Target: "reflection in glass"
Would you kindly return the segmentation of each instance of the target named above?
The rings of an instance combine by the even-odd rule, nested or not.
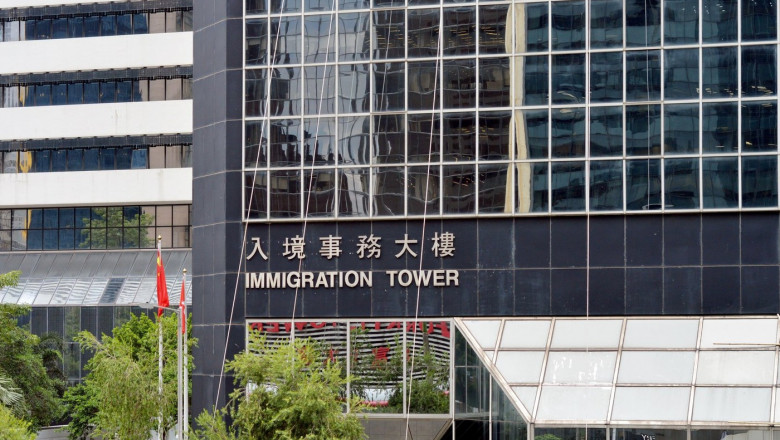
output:
[[[265,123],[261,121],[248,121],[245,125],[245,147],[244,166],[247,168],[266,167],[267,163],[267,139],[261,134]]]
[[[661,82],[660,51],[654,50],[652,51],[637,51],[627,52],[626,57],[626,101],[641,101],[660,100],[661,92]]]
[[[339,61],[361,61],[369,59],[370,53],[369,14],[364,12],[339,14]]]
[[[664,3],[664,44],[693,44],[698,42],[698,0],[666,0]]]
[[[511,199],[507,198],[507,189],[511,190],[508,180],[508,165],[504,164],[480,164],[478,167],[479,191],[479,213],[506,213],[511,212]]]
[[[434,57],[437,55],[439,43],[439,32],[440,24],[439,9],[410,9],[408,12],[408,22],[407,55],[409,58],[422,57]]]
[[[479,156],[480,160],[497,160],[509,158],[510,129],[512,128],[512,113],[508,111],[500,112],[481,112],[479,116],[479,143],[480,147]]]
[[[552,116],[551,153],[553,158],[560,157],[585,157],[585,108],[565,108],[563,109],[552,109]]]
[[[274,68],[272,72],[270,114],[276,116],[292,116],[301,114],[301,83],[302,85],[301,71],[300,67]]]
[[[741,0],[742,9],[741,13],[742,19],[742,41],[771,40],[776,38],[777,34],[777,4],[773,1]]]
[[[335,104],[336,74],[334,65],[327,65],[323,66],[310,66],[304,67],[304,74],[305,78],[304,85],[305,92],[304,97],[304,108],[305,114],[310,115],[330,114],[335,112]]]
[[[270,202],[269,210],[271,218],[296,218],[301,216],[301,172],[298,170],[275,170],[270,172],[269,184]]]
[[[661,208],[661,184],[660,159],[645,159],[643,160],[632,160],[626,161],[626,210],[656,210]]]
[[[630,156],[645,155],[656,155],[661,153],[661,117],[659,105],[642,105],[638,106],[626,106],[626,154]]]
[[[706,157],[702,159],[702,172],[703,176],[702,191],[702,208],[734,208],[738,207],[738,180],[739,176],[738,167],[738,157]]]
[[[623,38],[622,30],[623,8],[623,2],[619,0],[593,0],[590,2],[591,12],[591,48],[598,48],[621,47]]]
[[[375,96],[374,111],[389,111],[404,110],[405,73],[406,69],[404,63],[382,63],[373,65]]]
[[[737,103],[702,103],[702,150],[706,153],[721,153],[734,152],[738,150],[738,114]]]
[[[552,162],[551,182],[552,200],[551,206],[553,211],[580,211],[585,209],[585,162]]]
[[[491,431],[494,439],[525,439],[526,429],[527,431],[526,423],[513,404],[495,380],[491,380],[492,388],[491,411]]]
[[[476,438],[488,438],[489,434],[490,394],[491,376],[487,369],[483,366],[477,354],[473,351],[459,331],[455,330],[455,386],[455,432],[468,432]]]
[[[508,11],[508,5],[497,5],[493,6],[484,6],[479,8],[479,46],[481,54],[501,54],[506,53],[506,31]]]
[[[525,110],[516,112],[516,143],[517,150],[516,154],[518,159],[527,159],[548,158],[549,124],[549,111],[545,109],[540,110]]]
[[[749,46],[742,48],[742,71],[741,86],[742,96],[759,96],[776,95],[777,91],[777,77],[776,54],[777,50],[776,46]]]
[[[444,214],[465,214],[474,213],[476,202],[475,198],[476,186],[475,165],[452,165],[443,167],[443,189],[442,193]]]
[[[310,118],[304,120],[304,137],[303,141],[304,157],[304,165],[314,165],[335,164],[335,122],[334,118]]]
[[[266,12],[266,0],[246,0],[245,5],[245,10],[247,15],[258,14]]]
[[[643,47],[660,45],[661,38],[660,25],[661,21],[659,0],[626,0],[625,9],[626,7],[626,45],[630,47]]]
[[[623,56],[622,52],[604,52],[590,54],[591,61],[590,84],[590,96],[591,102],[607,102],[622,101],[623,89]]]
[[[750,156],[748,157],[742,157],[742,206],[747,208],[756,207],[774,207],[778,205],[777,182],[778,173],[777,168],[777,156]]]
[[[476,53],[476,48],[477,44],[476,39],[477,35],[476,12],[475,6],[468,7],[446,8],[443,13],[444,18],[442,27],[444,36],[442,52],[445,56],[452,55],[470,55]],[[436,47],[436,43],[433,43],[433,47]]]
[[[746,152],[769,151],[777,151],[778,145],[778,124],[777,120],[778,116],[777,103],[774,101],[758,101],[756,102],[744,102],[742,106],[742,149]]]
[[[590,153],[591,157],[611,156],[618,156],[622,155],[623,149],[623,126],[622,107],[592,107],[590,115]]]
[[[304,192],[304,216],[315,217],[331,217],[335,215],[335,170],[329,169],[317,169],[305,171],[303,184]]]
[[[264,115],[266,110],[266,93],[267,87],[266,83],[267,75],[267,70],[263,69],[245,69],[246,84],[245,89],[245,114],[249,117]]]
[[[440,84],[437,77],[439,70],[438,61],[424,61],[422,62],[409,62],[407,71],[408,75],[408,110],[432,110],[440,107],[440,100],[439,96]]]
[[[552,60],[552,100],[554,104],[571,104],[584,103],[585,99],[585,54],[566,54],[564,55],[553,55]]]
[[[323,15],[311,15],[304,18],[304,63],[327,62],[335,62],[335,30],[336,26],[335,19],[335,14],[327,14]],[[323,1],[329,4],[328,0]]]
[[[405,137],[406,125],[404,115],[378,115],[374,117],[374,143],[373,143],[375,159],[375,163],[396,163],[405,161]]]
[[[372,168],[373,194],[373,214],[379,216],[404,215],[404,202],[405,198],[404,191],[405,186],[404,181],[404,169],[397,167],[380,167],[378,168]]]
[[[518,57],[514,58],[514,63],[515,75],[523,81],[519,86],[521,90],[520,96],[516,96],[514,100],[514,105],[546,105],[549,100],[549,82],[548,78],[549,68],[549,61],[546,55],[540,56],[532,56]]]
[[[404,58],[404,54],[405,39],[405,19],[403,10],[381,10],[373,12],[373,30],[375,39],[374,58],[379,59]]]
[[[293,16],[288,16],[284,17],[272,18],[270,31],[271,39],[271,47],[273,59],[271,64],[296,64],[301,62],[302,39],[301,18]],[[287,0],[287,4],[293,3]]]
[[[474,59],[468,60],[443,60],[443,68],[444,108],[461,108],[476,107],[476,63]]]
[[[482,107],[505,107],[510,105],[510,84],[511,80],[509,66],[509,58],[490,58],[488,59],[480,60],[479,75],[479,105]]]
[[[406,157],[408,162],[436,162],[440,160],[440,141],[439,137],[440,129],[440,122],[438,114],[410,114],[408,117],[408,138],[407,153]]]
[[[552,42],[553,50],[576,50],[585,48],[585,24],[586,18],[584,1],[567,1],[565,2],[552,2]]]
[[[269,131],[270,135],[269,152],[270,166],[295,166],[301,164],[301,155],[300,146],[302,139],[300,120],[276,120],[271,122]],[[265,144],[265,138],[261,141]]]
[[[623,172],[622,161],[618,160],[612,160],[610,161],[594,161],[590,162],[590,183],[589,202],[591,210],[622,210],[623,204],[623,187],[622,182]]]
[[[352,168],[339,170],[339,216],[369,216],[370,192],[369,186],[370,178],[370,169],[366,168]]]
[[[534,430],[535,440],[542,440],[554,437],[563,440],[606,440],[606,429],[589,427],[587,428],[537,428]],[[630,439],[634,440],[638,439]]]
[[[448,161],[456,161],[473,160],[476,156],[476,116],[472,113],[445,113],[443,116],[443,160]],[[486,145],[482,141],[481,145]],[[500,144],[496,147],[500,148]]]
[[[737,20],[738,0],[703,0],[702,7],[702,40],[704,43],[727,42],[737,41]]]
[[[737,47],[722,47],[720,48],[702,48],[702,85],[703,95],[705,98],[728,97],[734,97],[737,93]]]
[[[370,161],[370,116],[357,116],[355,117],[344,117],[338,119],[338,133],[339,137],[338,144],[338,162],[341,164],[368,164]]]
[[[699,94],[699,67],[698,49],[682,49],[680,50],[665,50],[664,92],[666,99],[685,99],[698,98]]]
[[[687,434],[686,430],[669,430],[649,428],[636,428],[614,429],[613,427],[611,438],[615,440],[644,440],[648,438],[652,438],[668,440],[687,440]]]
[[[408,175],[407,187],[408,215],[439,215],[439,198],[440,194],[439,179],[440,173],[438,164],[430,166],[418,166],[408,167],[407,175]]]
[[[686,158],[682,159],[665,159],[664,178],[665,189],[664,193],[665,199],[665,208],[670,209],[694,209],[699,207],[699,160],[696,158]]]
[[[531,52],[546,51],[548,47],[549,12],[547,3],[529,3],[515,6],[524,9],[522,16],[525,18],[524,39],[525,47],[520,46],[517,50]]]
[[[699,108],[698,104],[679,104],[665,106],[664,111],[664,152],[670,154],[687,154],[699,152]]]
[[[369,72],[369,65],[365,64],[344,64],[338,66],[339,72],[339,112],[346,113],[369,112],[370,83]]]

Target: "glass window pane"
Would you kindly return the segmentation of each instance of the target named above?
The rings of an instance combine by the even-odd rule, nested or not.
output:
[[[445,113],[443,117],[443,152],[445,161],[453,161],[474,160],[477,154],[476,149],[477,130],[476,123],[476,119],[474,113]],[[494,148],[500,152],[502,147],[501,138],[495,138]],[[503,147],[505,152],[507,149],[507,143],[508,139],[504,139]],[[500,122],[493,126],[500,132],[501,126]],[[484,127],[486,130],[490,127]],[[486,149],[490,147],[485,145]],[[479,128],[483,128],[481,124]]]
[[[496,361],[496,367],[501,375],[509,384],[538,383],[541,374],[542,366],[545,354],[543,351],[530,351],[526,352],[508,351],[499,351]]]
[[[625,384],[676,384],[691,385],[693,378],[695,352],[691,351],[677,352],[643,351],[624,351],[621,356],[619,372],[617,382]]]
[[[680,50],[665,50],[664,92],[666,99],[687,99],[698,98],[699,94],[699,53],[698,49],[682,49]]]
[[[338,121],[339,126],[338,155],[339,163],[348,164],[366,164],[370,163],[370,120],[369,116],[357,116],[359,117],[339,118]]]
[[[549,100],[549,82],[548,78],[549,70],[549,65],[548,56],[544,55],[542,56],[534,56],[518,57],[514,58],[516,75],[522,79],[522,88],[519,95],[514,97],[514,105],[546,105]]]
[[[705,208],[738,208],[739,187],[738,157],[705,157],[702,161],[702,172],[703,176],[702,193],[702,206]]]
[[[442,53],[446,56],[451,55],[468,55],[475,54],[477,45],[476,38],[477,29],[476,18],[476,9],[473,7],[444,8],[443,17],[443,26],[444,40]],[[539,4],[526,6],[526,13],[531,15],[527,17],[528,25],[534,27],[534,29],[527,29],[528,47],[535,45],[540,32],[536,29],[539,25],[538,12],[539,8]],[[544,32],[544,38],[547,39],[547,32],[545,27]],[[544,5],[544,13],[546,18],[546,5]],[[529,42],[532,38],[535,42]]]
[[[133,15],[133,34],[145,34],[149,33],[148,22],[148,13],[137,13]]]
[[[165,33],[165,12],[154,12],[149,14],[149,33]]]
[[[583,103],[585,100],[585,54],[567,54],[565,55],[553,55],[552,60],[552,99],[554,104],[570,104]]]
[[[770,414],[771,394],[771,388],[753,388],[697,387],[695,391],[692,420],[694,423],[698,421],[761,422],[768,422]]]
[[[454,165],[454,166],[443,166],[443,208],[444,214],[463,214],[474,213],[476,205],[475,196],[476,190],[475,165]]]
[[[84,88],[84,84],[82,83],[67,84],[68,93],[67,104],[80,104],[83,102]]]
[[[591,161],[590,166],[590,210],[622,210],[623,206],[623,165],[622,161]]]
[[[778,177],[777,164],[777,156],[750,156],[742,158],[742,206],[747,208],[754,207],[772,207],[777,206],[778,202],[777,177]]]
[[[270,114],[277,116],[286,116],[301,115],[301,98],[302,76],[301,68],[295,67],[296,68],[275,69],[272,74],[271,93]]]
[[[585,162],[553,162],[551,175],[552,207],[552,211],[580,211],[585,209]]]
[[[51,150],[40,150],[34,152],[34,168],[35,172],[47,172],[51,171]]]
[[[100,16],[88,16],[84,18],[84,37],[94,37],[100,35]]]
[[[280,171],[271,171],[269,188],[270,196],[270,217],[275,218],[297,218],[301,216],[301,185],[300,181],[301,177],[300,171],[296,170],[282,170]]]
[[[67,84],[54,84],[52,87],[52,105],[63,105],[67,103]]]
[[[550,125],[549,118],[549,111],[544,110],[525,110],[517,112],[516,133],[516,138],[517,158],[521,159],[548,158],[548,153],[549,129]]]
[[[149,96],[148,101],[158,101],[165,100],[165,79],[154,79],[149,81]]]
[[[262,116],[266,113],[267,70],[263,69],[246,69],[245,105],[246,109],[246,116],[252,117],[255,116]]]
[[[623,7],[623,2],[619,0],[594,0],[590,2],[591,12],[591,48],[622,47],[623,35],[622,31]]]
[[[87,104],[98,103],[100,99],[100,88],[99,83],[95,82],[91,83],[84,83],[84,103]]]
[[[295,64],[301,62],[302,40],[302,27],[301,18],[296,17],[271,18],[271,28],[270,33],[272,37],[271,42],[272,47],[276,48],[276,55],[273,64]]]
[[[423,57],[433,57],[437,55],[439,43],[440,15],[438,9],[411,9],[407,11],[408,19],[407,54],[408,58]]]
[[[639,106],[626,106],[626,154],[635,156],[640,155],[656,155],[661,153],[661,123],[660,106],[656,105],[643,105]]]
[[[777,35],[777,8],[776,3],[772,2],[751,0],[742,0],[742,41],[768,40],[775,39]]]
[[[660,29],[661,17],[659,0],[626,0],[626,45],[630,47],[643,47],[660,45],[661,35]]]
[[[704,98],[733,97],[737,95],[737,47],[723,47],[721,48],[702,48],[702,89]]]
[[[549,206],[549,168],[547,163],[521,163],[517,165],[517,212],[548,212]]]
[[[52,38],[58,39],[61,38],[66,38],[68,33],[68,18],[58,18],[53,20],[52,29]]]
[[[661,94],[661,82],[660,51],[655,50],[651,51],[632,51],[626,53],[626,101],[641,101],[660,100]]]
[[[108,15],[100,17],[100,36],[111,36],[116,35],[117,31],[116,24],[116,15]]]
[[[691,389],[687,387],[616,387],[612,416],[612,420],[623,421],[649,420],[683,422],[687,420]],[[681,440],[686,440],[685,431],[681,430],[677,437]],[[643,437],[626,435],[620,439],[639,438]],[[659,437],[652,436],[656,438],[671,439],[667,436]]]
[[[328,65],[326,66],[320,66],[304,67],[304,73],[305,79],[304,86],[305,90],[304,101],[304,110],[306,114],[331,114],[335,112],[335,103],[336,73],[335,66]]]
[[[678,105],[668,105],[664,107],[664,149],[666,154],[690,154],[699,152],[699,109],[698,104],[680,104]]]
[[[132,81],[117,81],[117,102],[132,102]]]
[[[549,352],[544,380],[545,384],[612,384],[617,354],[615,352]]]
[[[665,207],[668,209],[694,209],[699,207],[699,160],[695,158],[693,159],[665,159],[665,167],[664,171],[665,175]]]
[[[699,356],[696,378],[696,385],[771,385],[774,380],[774,350],[769,351],[702,351]]]
[[[479,119],[479,156],[481,160],[491,160],[508,159],[510,154],[510,131],[512,127],[512,112],[481,112]],[[471,119],[465,114],[456,114],[456,126],[447,125],[447,119],[445,114],[445,134],[457,132],[461,145],[459,158],[471,158],[471,154],[465,153],[471,150],[468,146],[473,139],[469,136],[472,130]],[[445,155],[447,154],[448,148],[445,144]]]
[[[622,101],[623,91],[623,56],[622,52],[591,53],[590,98],[592,102],[618,102]]]
[[[512,199],[507,197],[507,193],[511,194],[512,190],[508,176],[508,172],[512,167],[508,164],[480,164],[478,167],[479,191],[479,213],[510,213],[512,209]]]
[[[126,147],[124,148],[118,148],[116,156],[116,169],[120,169],[122,170],[126,169],[130,169],[130,162],[132,151],[130,148]]]
[[[369,73],[370,65],[366,64],[350,64],[338,66],[339,72],[339,112],[344,113],[369,112],[370,107],[370,78]]]
[[[78,38],[84,36],[84,17],[69,17],[68,20],[68,37],[73,38]]]
[[[403,10],[390,10],[388,11],[373,11],[373,18],[374,32],[376,36],[376,40],[374,52],[374,58],[379,59],[403,58],[405,54],[404,41],[405,43],[405,19]]]
[[[626,210],[653,210],[661,208],[661,181],[660,160],[656,159],[648,159],[644,160],[630,160],[626,162]]]
[[[364,12],[360,13],[353,13],[339,14],[338,18],[339,22],[339,61],[359,61],[368,60],[370,56],[370,40],[371,36],[369,31],[370,23],[370,14]]]
[[[359,168],[355,169],[346,169],[339,171],[339,216],[358,216],[365,217],[369,215],[370,195],[370,182],[371,174],[369,168]]]
[[[116,169],[115,162],[115,148],[105,148],[100,150],[100,169],[105,170],[112,170]]]
[[[585,2],[581,1],[568,1],[564,2],[552,2],[552,36],[553,50],[576,50],[585,48]]]
[[[727,42],[737,41],[737,20],[738,0],[703,0],[702,5],[702,39],[704,43]]]
[[[551,148],[552,157],[556,158],[569,157],[585,157],[585,108],[567,108],[565,109],[554,109],[552,112],[552,132],[551,139],[552,143]]]
[[[612,387],[568,386],[542,386],[536,420],[540,422],[547,420],[575,420],[606,421]]]
[[[592,107],[590,115],[590,155],[593,157],[620,156],[623,152],[623,120],[622,107]]]
[[[664,3],[664,44],[694,44],[698,42],[698,0],[666,0]]]
[[[479,8],[479,50],[481,54],[489,54],[487,53],[499,54],[506,53],[506,31],[508,11],[508,5],[498,5],[494,6],[484,6]]]
[[[480,60],[479,71],[479,105],[482,107],[505,107],[510,105],[510,79],[509,58],[489,58],[491,59]]]
[[[777,91],[777,75],[776,56],[777,48],[774,46],[750,46],[742,48],[742,71],[741,86],[742,96],[763,96],[776,95]]]
[[[439,215],[439,209],[440,185],[439,180],[440,172],[438,164],[429,167],[423,166],[408,167],[407,173],[408,177],[406,188],[407,188],[407,210],[409,215]]]
[[[51,158],[52,164],[51,171],[59,172],[67,170],[67,150],[63,150],[54,150]]]
[[[100,169],[99,160],[99,149],[91,148],[84,151],[84,170],[87,171],[97,170]]]
[[[440,121],[438,113],[432,116],[428,114],[408,114],[407,151],[407,161],[412,162],[438,162],[440,159]]]
[[[317,119],[304,119],[304,138],[303,142],[304,158],[304,164],[309,165],[314,165],[335,164],[335,122],[334,118],[321,118]]]
[[[627,321],[623,348],[630,348],[692,348],[696,348],[699,323],[699,319],[631,319]]]
[[[131,34],[133,30],[132,27],[132,14],[121,14],[117,16],[117,35],[127,35]]]
[[[738,150],[738,111],[736,103],[702,103],[702,127],[703,143],[702,148],[704,152],[715,153],[723,153],[734,152]]]
[[[131,159],[131,169],[146,169],[148,166],[148,150],[144,148],[138,149],[133,149]]]
[[[372,168],[373,192],[373,214],[378,216],[397,215],[404,215],[404,190],[405,186],[404,181],[404,172],[403,168],[388,167]]]
[[[745,102],[742,106],[742,149],[746,152],[771,151],[777,151],[778,145],[778,124],[777,120],[778,116],[777,105],[776,101]]]

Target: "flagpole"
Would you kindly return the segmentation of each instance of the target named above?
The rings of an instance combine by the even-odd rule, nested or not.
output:
[[[163,391],[163,378],[162,374],[163,366],[163,341],[162,322],[160,314],[161,308],[158,312],[158,391],[160,399],[158,419],[158,439],[163,439],[162,425],[163,423],[162,403]],[[161,235],[158,235],[157,240],[158,262],[158,266],[162,265],[161,252]],[[158,275],[158,306],[159,304],[159,288],[160,290],[159,281],[159,272]]]
[[[185,297],[186,293],[186,279],[187,269],[183,268],[182,286],[180,300],[180,307],[182,323],[182,352],[181,363],[183,368],[182,383],[182,412],[183,416],[182,437],[184,440],[188,439],[188,382],[189,377],[187,363],[188,365],[188,358],[187,335],[186,322],[187,318]]]

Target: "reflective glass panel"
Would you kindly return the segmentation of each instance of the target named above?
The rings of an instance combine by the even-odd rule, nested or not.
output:
[[[408,58],[423,57],[434,57],[438,54],[440,21],[439,9],[411,9],[407,11],[408,17],[407,54]]]
[[[326,65],[324,66],[310,66],[304,67],[304,74],[305,78],[304,87],[305,91],[304,98],[304,108],[305,114],[310,115],[330,114],[335,112],[336,69],[335,65]]]
[[[476,107],[476,65],[475,60],[445,60],[443,63],[443,74],[444,96],[443,100],[445,108],[461,108]]]
[[[742,149],[746,152],[771,151],[777,151],[778,145],[778,124],[777,120],[778,116],[777,105],[776,101],[759,101],[757,102],[744,102],[742,106]]]
[[[270,114],[277,116],[289,116],[301,114],[301,89],[302,81],[301,69],[297,67],[274,69],[272,74],[271,95]]]
[[[448,161],[455,161],[472,160],[476,157],[477,121],[474,113],[444,113],[443,118],[443,160]],[[494,145],[497,150],[501,151],[501,139],[496,137]],[[507,149],[508,139],[504,139],[505,152]],[[495,127],[500,129],[500,123]],[[492,128],[485,126],[486,130]],[[485,145],[486,149],[491,147]],[[480,142],[482,146],[485,143]]]
[[[531,3],[516,6],[524,9],[525,25],[525,47],[518,47],[519,51],[535,52],[547,50],[548,46],[549,13],[547,3]]]
[[[301,211],[301,172],[297,170],[281,170],[270,172],[269,184],[270,202],[269,210],[271,218],[287,218],[291,217],[295,218],[300,217]]]
[[[258,218],[262,219],[266,218],[268,212],[267,205],[268,173],[264,171],[245,173],[244,179],[245,189],[245,204],[246,210],[245,214],[247,218]]]
[[[368,13],[362,12],[339,14],[339,61],[355,61],[368,60],[370,56],[370,40],[369,25],[370,17]]]
[[[409,62],[407,72],[408,76],[407,81],[408,110],[432,110],[440,107],[441,101],[439,97],[440,83],[438,80],[439,68],[438,63],[434,61],[426,61],[422,62]]]
[[[407,161],[412,162],[438,162],[440,159],[440,121],[438,113],[434,115],[426,114],[408,114],[407,153]]]
[[[773,1],[741,0],[742,9],[741,13],[742,19],[742,40],[747,41],[766,40],[775,39],[777,35],[777,4]]]
[[[245,112],[246,116],[251,117],[264,115],[266,111],[267,70],[263,69],[247,69],[245,72],[246,81],[245,94]]]
[[[502,377],[510,384],[519,384],[526,383],[535,384],[539,382],[541,375],[542,366],[545,354],[543,351],[530,351],[526,352],[508,351],[499,351],[496,361],[496,367],[499,371]]]
[[[706,153],[723,153],[734,152],[738,150],[738,110],[737,103],[702,103],[702,150]]]
[[[480,164],[478,167],[479,191],[479,213],[510,213],[512,208],[511,198],[507,198],[507,193],[511,194],[512,192],[508,178],[508,172],[511,167],[507,164]]]
[[[479,105],[482,107],[505,107],[510,105],[510,85],[511,79],[509,65],[509,58],[490,58],[488,59],[480,60],[479,73]]]
[[[737,47],[730,47],[712,48],[706,47],[702,49],[702,89],[704,98],[733,97],[737,95]]]
[[[295,64],[301,62],[302,40],[301,17],[289,17],[271,18],[271,29],[270,29],[273,64]],[[292,3],[291,1],[286,1],[286,5]]]
[[[493,6],[484,6],[479,8],[479,46],[481,54],[492,54],[506,53],[506,43],[507,34],[506,30],[508,13],[508,5],[497,5]]]
[[[698,42],[698,15],[699,5],[698,0],[666,0],[664,3],[664,43],[668,45],[671,44],[690,44]]]
[[[269,156],[271,166],[293,166],[301,163],[301,143],[303,135],[300,120],[277,120],[270,123],[269,134],[270,139]]]
[[[626,106],[626,154],[630,156],[643,155],[655,155],[661,153],[661,121],[660,106],[656,105],[643,105],[639,106]]]
[[[767,351],[702,351],[699,356],[696,380],[696,385],[771,385],[774,380],[774,350]]]
[[[763,318],[721,319],[709,319],[705,318],[702,323],[701,348],[723,348],[722,343],[764,345],[762,344],[774,345],[776,341],[777,327],[776,328],[777,320],[774,318],[769,319]]]
[[[396,215],[403,215],[405,198],[404,191],[405,186],[404,179],[404,172],[403,168],[388,167],[372,168],[373,207],[372,210],[374,214],[379,216]]]
[[[512,113],[508,111],[503,112],[481,112],[479,119],[479,143],[480,147],[479,156],[481,160],[491,160],[508,159],[510,152],[510,131],[513,127],[512,122]]]
[[[335,14],[307,16],[304,19],[304,62],[308,63],[321,62],[332,62],[336,61],[335,57],[336,45],[335,47],[336,18]]]
[[[626,101],[642,101],[659,100],[661,96],[661,82],[660,51],[655,50],[651,51],[634,51],[626,53]]]
[[[771,394],[771,388],[729,388],[721,387],[717,388],[703,387],[696,387],[694,397],[692,421],[751,422],[768,422],[770,414]]]
[[[374,117],[374,141],[373,145],[375,149],[373,153],[375,157],[375,162],[380,163],[393,163],[404,162],[405,146],[405,138],[406,124],[404,115],[378,115]]]
[[[568,54],[564,55],[552,55],[552,100],[554,104],[572,104],[583,103],[585,100],[585,54]]]
[[[644,420],[685,422],[687,418],[691,389],[687,387],[616,387],[612,416],[612,420],[624,420],[629,421]],[[623,436],[630,439],[637,440],[644,437]],[[681,431],[681,440],[685,440],[685,431]]]
[[[590,2],[591,14],[591,48],[621,47],[623,39],[622,27],[623,19],[623,2],[619,0],[594,0]]]
[[[515,96],[515,105],[546,105],[549,101],[549,81],[548,77],[549,67],[549,63],[548,56],[544,55],[542,56],[534,56],[518,57],[514,58],[516,75],[522,79],[521,91],[520,96]]]
[[[741,85],[742,97],[777,95],[777,61],[776,56],[777,48],[774,46],[748,46],[741,49],[742,59],[742,70]]]
[[[369,106],[370,88],[369,65],[365,64],[348,64],[338,66],[339,72],[339,112],[344,113],[369,112]]]
[[[548,212],[549,206],[549,165],[544,161],[543,163],[521,163],[517,165],[517,212]]]
[[[552,162],[551,182],[552,200],[551,206],[553,211],[580,211],[585,209],[585,190],[586,186],[585,177],[585,162]]]
[[[460,7],[458,8],[450,8],[444,9],[443,15],[444,19],[442,28],[444,33],[443,53],[445,56],[450,55],[467,55],[476,53],[477,39],[476,9],[473,7]]]
[[[246,65],[259,65],[264,64],[268,61],[267,56],[268,32],[267,19],[246,19],[246,50],[245,61]]]
[[[590,94],[591,102],[605,102],[622,101],[623,91],[623,56],[622,52],[591,53]]]
[[[369,216],[370,194],[370,169],[366,168],[344,169],[339,171],[339,216]]]
[[[304,137],[303,142],[304,158],[304,165],[314,165],[335,164],[335,122],[334,118],[311,118],[304,120]]]
[[[617,382],[623,384],[676,384],[691,385],[693,378],[695,352],[691,351],[670,352],[648,351],[624,351],[621,356],[619,372]]]
[[[705,208],[738,208],[739,186],[738,157],[706,157],[702,159],[702,172],[703,176],[702,189],[702,206]]]
[[[699,207],[699,160],[696,158],[691,159],[688,158],[684,159],[665,159],[665,177],[664,181],[665,185],[665,208],[670,209],[694,209]]]
[[[443,189],[442,193],[444,214],[466,214],[475,212],[476,204],[475,196],[476,194],[476,186],[475,165],[449,165],[442,168],[443,177]]]
[[[321,217],[331,217],[335,215],[336,202],[335,183],[336,174],[334,170],[327,169],[323,170],[319,170],[306,171],[303,183],[303,200],[305,213],[304,216]]]
[[[742,158],[742,206],[747,208],[756,207],[772,207],[777,206],[778,202],[777,181],[778,174],[777,167],[777,156],[751,156]]]
[[[554,386],[548,385],[542,387],[536,420],[540,422],[548,420],[606,421],[612,387],[574,386]]]
[[[660,26],[661,21],[660,6],[660,0],[626,0],[625,4],[626,34],[626,45],[630,47],[634,47],[655,46],[660,44],[661,37]]]
[[[664,151],[668,154],[690,154],[699,152],[699,104],[678,104],[664,106]]]
[[[406,66],[402,63],[381,63],[373,65],[374,84],[375,96],[374,103],[375,111],[389,111],[404,110],[405,88],[405,78]]]
[[[702,39],[704,43],[726,42],[737,41],[737,20],[738,0],[703,0],[702,5]]]
[[[338,118],[338,131],[339,135],[338,148],[338,162],[344,164],[368,164],[370,161],[370,117],[366,116],[355,116],[357,117]]]
[[[626,210],[653,210],[661,208],[661,180],[660,160],[656,159],[647,159],[643,160],[630,160],[626,161]]]
[[[623,161],[590,161],[590,196],[589,205],[591,210],[622,210],[623,206]]]
[[[441,193],[440,189],[439,178],[440,174],[438,165],[431,166],[420,166],[408,167],[407,176],[407,213],[410,215],[439,215],[439,197]]]
[[[376,41],[374,51],[374,58],[380,59],[403,58],[405,54],[404,50],[405,42],[405,19],[403,10],[391,10],[387,11],[373,11],[373,22]]]
[[[584,1],[567,1],[565,2],[552,2],[552,42],[553,50],[576,50],[585,48],[585,26],[586,18]]]
[[[551,153],[553,158],[576,157],[585,157],[585,108],[552,109]]]
[[[549,122],[549,111],[545,109],[540,110],[525,110],[516,112],[516,157],[520,159],[548,158]]]
[[[678,50],[665,50],[664,91],[666,99],[690,99],[699,97],[699,61],[698,57],[699,53],[698,49],[682,49]]]
[[[591,157],[620,156],[623,152],[623,107],[591,107],[590,112],[590,153]]]

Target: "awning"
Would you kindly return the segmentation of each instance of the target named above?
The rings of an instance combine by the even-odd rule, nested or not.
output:
[[[780,421],[778,398],[778,317],[739,317],[601,318],[551,318],[457,319],[458,326],[490,372],[527,421],[539,426],[580,426],[589,425],[679,427],[736,426],[767,428]]]

